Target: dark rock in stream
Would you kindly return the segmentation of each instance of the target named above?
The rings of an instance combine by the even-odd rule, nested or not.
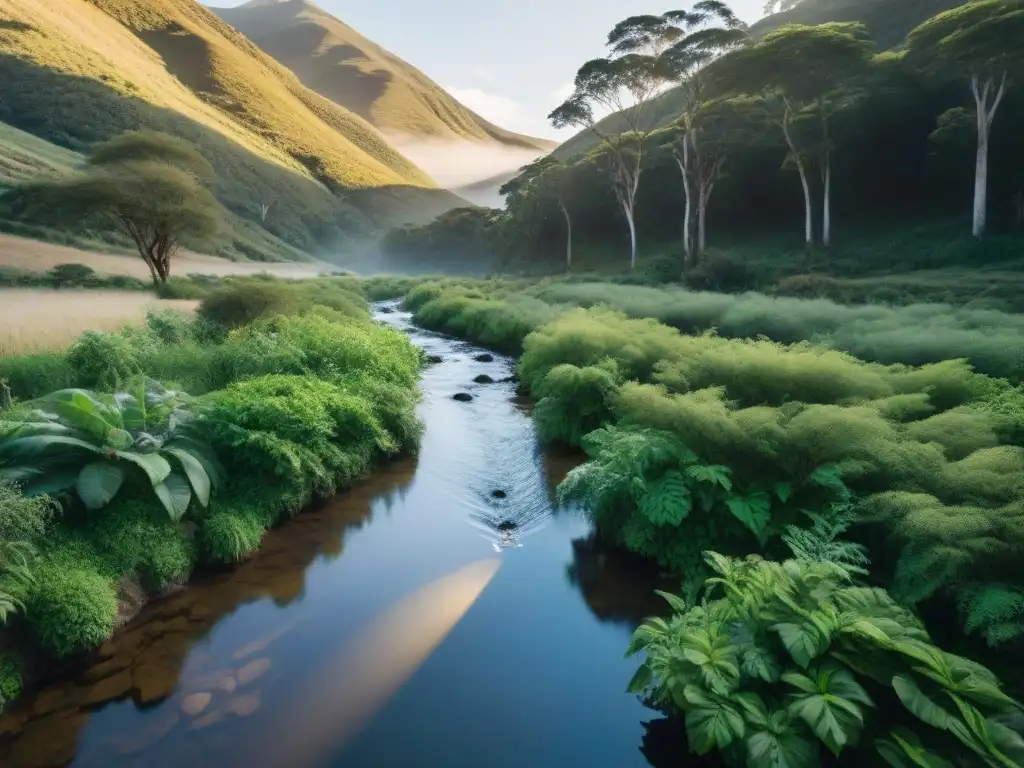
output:
[[[490,375],[482,374],[477,376],[473,379],[474,383],[481,384],[491,384],[495,381]]]
[[[452,399],[461,402],[470,402],[474,399],[472,395],[467,393],[461,392],[452,396]]]
[[[439,355],[428,355],[426,358],[426,362],[429,364],[438,364],[443,362],[443,358]]]
[[[509,532],[517,530],[518,526],[514,521],[504,520],[497,525],[497,530],[505,532]]]
[[[386,307],[380,307],[379,312],[382,314],[390,314],[394,313],[395,310],[391,307],[384,306]]]
[[[477,362],[489,363],[494,361],[493,355],[486,353],[476,355],[472,359]]]
[[[498,499],[503,499],[507,497],[506,491],[500,489],[496,489],[491,492],[491,496]]]

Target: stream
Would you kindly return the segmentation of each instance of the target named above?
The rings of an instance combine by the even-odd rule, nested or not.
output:
[[[426,367],[422,378],[424,434],[419,455],[383,464],[366,481],[269,532],[259,553],[231,570],[195,580],[188,588],[153,603],[102,647],[95,663],[36,692],[0,717],[0,766],[201,766],[385,768],[563,768],[569,766],[640,768],[661,762],[650,756],[666,723],[624,690],[637,664],[622,654],[639,619],[662,609],[649,574],[600,549],[590,536],[590,524],[578,510],[556,508],[553,489],[579,458],[546,453],[539,448],[527,401],[516,398],[512,360],[415,327],[393,302],[378,305],[377,319],[401,329],[439,362]],[[459,392],[473,396],[469,403],[452,399]],[[473,383],[477,376],[489,376],[495,383]]]

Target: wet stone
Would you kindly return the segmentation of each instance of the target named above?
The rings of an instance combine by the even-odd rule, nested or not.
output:
[[[452,399],[461,402],[470,402],[473,400],[473,396],[467,393],[461,392],[453,395]]]
[[[120,654],[114,656],[107,660],[92,666],[87,669],[78,677],[78,681],[85,684],[94,683],[109,677],[131,666],[133,659],[129,656]]]
[[[237,695],[228,700],[225,709],[232,714],[241,717],[246,717],[252,715],[259,709],[261,702],[260,694],[257,692],[251,694]]]
[[[236,676],[239,685],[246,685],[254,681],[266,673],[271,668],[271,662],[269,658],[261,658],[250,662],[237,671]]]
[[[476,355],[472,359],[477,362],[482,362],[486,363],[495,361],[493,355],[486,353]]]
[[[194,717],[198,716],[205,710],[212,700],[212,694],[205,692],[198,692],[184,697],[181,702],[181,708],[182,712],[189,716]]]
[[[199,730],[221,722],[225,717],[225,712],[221,711],[213,711],[197,718],[190,723],[189,730]]]
[[[478,384],[491,384],[495,381],[490,375],[482,374],[475,377],[473,381]]]
[[[429,364],[438,364],[443,362],[443,357],[439,355],[428,355],[426,358],[426,362]]]
[[[238,684],[235,678],[231,675],[227,675],[218,680],[216,686],[220,690],[229,694],[233,693],[237,689]]]
[[[491,492],[491,497],[498,499],[503,499],[507,497],[507,492],[500,489],[496,489]]]
[[[94,705],[125,697],[129,695],[132,689],[132,676],[130,670],[126,669],[101,680],[92,686],[85,698],[83,703],[88,706]]]
[[[138,665],[132,669],[132,683],[136,700],[141,704],[153,703],[169,697],[173,694],[177,683],[178,671],[176,667],[163,664],[148,663]]]

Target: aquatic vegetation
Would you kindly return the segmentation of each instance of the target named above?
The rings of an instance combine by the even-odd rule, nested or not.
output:
[[[166,389],[156,381],[137,375],[126,384],[125,390],[109,396],[78,389],[61,390],[39,400],[30,420],[0,423],[0,477],[24,482],[25,493],[59,493],[73,490],[88,510],[103,509],[119,492],[125,483],[137,478],[147,480],[154,495],[172,519],[181,520],[194,500],[205,508],[221,473],[207,446],[188,433],[187,426],[193,417],[187,394]]]
[[[638,629],[627,652],[647,655],[630,684],[630,691],[646,694],[658,706],[684,713],[691,751],[702,754],[718,751],[728,760],[755,768],[782,765],[816,765],[826,751],[838,757],[852,751],[860,764],[886,763],[897,766],[950,764],[978,758],[986,765],[1013,766],[1024,760],[1024,740],[1014,724],[1021,705],[1002,691],[996,677],[984,666],[936,648],[917,618],[882,590],[852,585],[847,572],[833,564],[800,560],[773,562],[754,556],[734,560],[712,552],[706,558],[716,577],[707,580],[704,602],[689,607],[681,598],[665,594],[674,612],[670,620],[652,619]]]

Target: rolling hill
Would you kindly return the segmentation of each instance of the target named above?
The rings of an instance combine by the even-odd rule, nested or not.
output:
[[[750,27],[752,37],[759,38],[785,24],[815,25],[830,22],[863,22],[881,50],[887,50],[900,44],[911,30],[924,21],[941,12],[962,4],[965,0],[804,0],[791,10],[767,16]],[[599,141],[590,130],[583,130],[554,150],[559,157],[570,157],[590,151]],[[669,125],[682,110],[682,94],[677,90],[670,90],[661,96],[657,111],[660,116],[659,125]],[[627,128],[625,121],[616,115],[611,115],[598,123],[598,129],[605,134],[619,133]]]
[[[369,122],[303,86],[296,76],[211,12],[191,0],[0,0],[0,120],[59,146],[77,151],[127,130],[152,129],[179,135],[193,142],[217,170],[216,197],[232,214],[234,230],[250,230],[233,242],[236,257],[287,258],[293,247],[325,255],[367,239],[392,224],[424,220],[465,201],[437,187],[426,173],[403,156]],[[277,201],[264,229],[257,215],[261,201]],[[280,239],[281,248],[269,248],[268,241]]]
[[[557,143],[526,136],[502,129],[466,108],[419,70],[377,45],[308,0],[253,0],[237,8],[210,8],[213,12],[298,76],[307,87],[366,120],[386,135],[416,139],[491,141],[510,147],[539,152],[551,150]]]

